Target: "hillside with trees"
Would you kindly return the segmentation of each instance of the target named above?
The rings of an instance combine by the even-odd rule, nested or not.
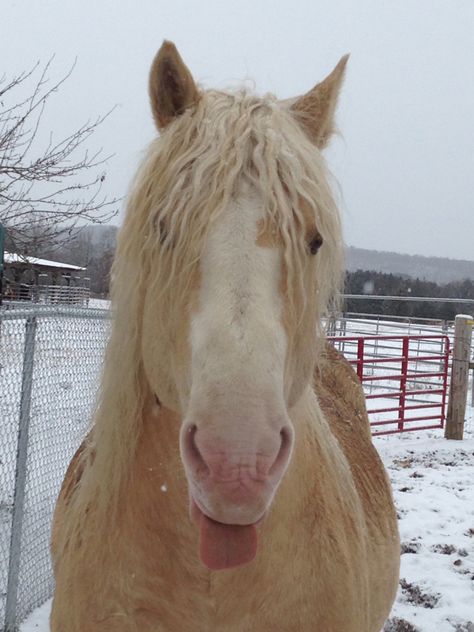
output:
[[[418,255],[409,255],[392,252],[370,250],[352,247],[348,247],[346,251],[347,270],[353,272],[360,270],[374,270],[378,272],[399,275],[444,284],[465,279],[474,280],[474,261],[437,257],[429,257]]]
[[[469,311],[464,303],[420,302],[407,302],[392,300],[370,300],[370,295],[451,298],[474,299],[474,281],[470,279],[459,280],[444,284],[398,275],[373,271],[359,270],[347,273],[345,284],[345,294],[364,294],[368,296],[366,300],[347,299],[344,304],[344,311],[372,314],[383,314],[399,316],[453,320],[457,313]]]

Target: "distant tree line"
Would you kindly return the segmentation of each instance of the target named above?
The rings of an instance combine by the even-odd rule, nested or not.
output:
[[[474,279],[474,261],[455,259],[433,256],[410,255],[384,251],[370,250],[347,246],[346,251],[346,266],[349,271],[366,270],[375,270],[387,274],[392,273],[405,277],[424,279],[440,284],[446,284],[461,279]]]
[[[432,282],[389,273],[383,273],[372,271],[359,270],[347,273],[345,284],[345,294],[366,294],[368,298],[364,300],[346,299],[344,306],[344,311],[386,315],[452,320],[459,312],[470,313],[470,308],[462,303],[439,303],[370,300],[370,295],[408,296],[448,298],[474,299],[474,281],[470,279],[455,281],[445,284],[439,284]]]

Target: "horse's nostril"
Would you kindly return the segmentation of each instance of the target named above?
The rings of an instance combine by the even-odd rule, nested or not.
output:
[[[291,444],[293,439],[293,434],[290,428],[289,427],[285,427],[280,431],[281,443],[280,450],[282,449],[286,449],[287,447],[292,445]]]
[[[284,426],[280,432],[280,447],[276,458],[269,471],[269,475],[282,475],[288,464],[291,453],[293,442],[293,431],[291,426]]]
[[[195,471],[198,471],[203,474],[208,474],[210,470],[200,452],[196,442],[197,425],[193,424],[189,424],[184,430],[182,443],[182,447],[185,458]]]

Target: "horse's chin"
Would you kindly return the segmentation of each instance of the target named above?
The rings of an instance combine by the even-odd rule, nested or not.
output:
[[[202,563],[212,571],[231,569],[252,562],[257,553],[258,539],[256,527],[264,520],[265,514],[254,523],[244,525],[228,524],[214,520],[205,513],[191,496],[190,501],[190,512],[191,518],[198,528],[200,536],[199,541],[199,555]]]

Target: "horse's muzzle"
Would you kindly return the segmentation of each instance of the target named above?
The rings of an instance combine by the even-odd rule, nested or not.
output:
[[[212,519],[224,524],[243,525],[253,524],[262,518],[270,505],[289,462],[293,443],[293,430],[290,424],[283,425],[279,431],[269,430],[259,433],[250,433],[250,437],[239,437],[228,438],[208,428],[198,428],[195,424],[186,423],[181,431],[181,451],[190,489],[190,494],[202,512]]]

